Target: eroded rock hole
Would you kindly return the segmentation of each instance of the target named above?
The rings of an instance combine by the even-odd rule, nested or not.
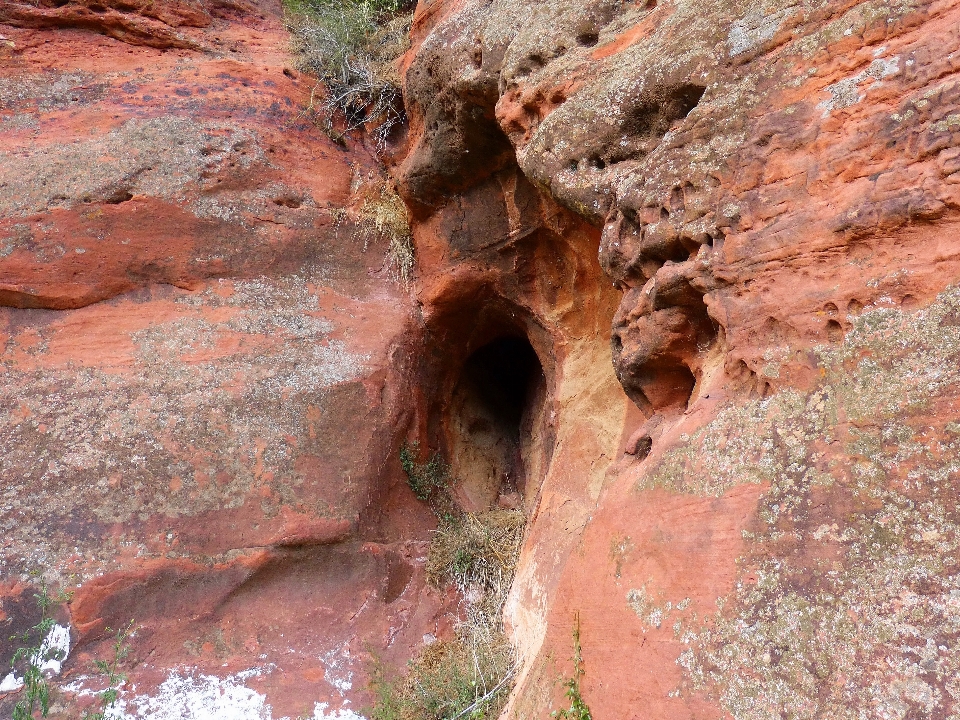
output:
[[[302,204],[302,199],[290,195],[282,195],[275,198],[273,201],[276,205],[294,209],[300,208]]]
[[[121,204],[130,200],[133,198],[133,194],[126,189],[120,188],[104,199],[107,204]]]
[[[826,325],[826,332],[828,340],[832,343],[838,343],[842,341],[844,334],[841,324],[838,321],[830,319]]]
[[[664,88],[659,88],[653,92],[642,95],[628,112],[623,129],[630,134],[639,137],[660,138],[668,131],[673,123],[687,117],[700,102],[706,90],[704,86],[692,84],[683,84]]]
[[[700,373],[702,360],[718,337],[719,330],[710,317],[702,296],[682,276],[664,278],[654,302],[654,312],[635,320],[624,316],[615,321],[612,334],[613,366],[626,393],[642,411],[649,413],[668,408],[681,408],[689,403]]]
[[[576,38],[577,42],[582,46],[589,47],[595,46],[599,40],[599,34],[595,31],[589,29],[578,34]]]
[[[510,336],[497,339],[476,350],[464,363],[452,397],[451,416],[453,470],[458,480],[457,491],[467,510],[477,511],[495,507],[513,508],[520,507],[527,492],[528,462],[532,455],[546,390],[545,376],[539,358],[526,338]]]

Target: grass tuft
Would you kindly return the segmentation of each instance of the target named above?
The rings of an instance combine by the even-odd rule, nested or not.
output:
[[[416,442],[408,446],[405,442],[400,449],[400,459],[402,468],[407,477],[409,486],[419,500],[428,502],[447,489],[450,483],[449,467],[442,457],[439,452],[434,453],[427,461],[422,463],[417,461],[417,455],[419,451],[419,446]]]
[[[438,588],[449,581],[465,592],[478,585],[494,599],[505,599],[504,583],[509,588],[519,553],[525,521],[524,512],[517,510],[494,510],[443,521],[435,533],[431,543],[427,567],[427,576]],[[495,607],[490,614],[498,614],[501,607]]]
[[[382,183],[371,190],[364,199],[357,212],[357,222],[358,230],[363,233],[375,233],[388,241],[388,255],[394,278],[405,287],[409,286],[413,276],[415,257],[412,232],[406,206],[394,189]]]
[[[346,135],[361,128],[370,129],[379,151],[384,149],[394,129],[405,121],[400,84],[394,62],[409,46],[409,31],[412,14],[411,4],[405,0],[285,0],[286,19],[293,36],[293,50],[298,59],[299,68],[317,78],[318,83],[311,96],[310,111],[330,137],[342,143]]]
[[[375,675],[374,690],[378,702],[371,715],[377,720],[492,720],[499,716],[511,689],[516,667],[515,651],[503,631],[502,612],[518,561],[526,517],[519,511],[498,510],[443,519],[431,543],[427,571],[430,582],[439,587],[453,583],[462,597],[462,618],[452,639],[439,640],[428,646],[410,663],[403,679],[392,683],[385,681],[381,672]]]

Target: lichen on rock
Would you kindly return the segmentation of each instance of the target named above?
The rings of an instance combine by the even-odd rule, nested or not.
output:
[[[952,717],[960,707],[960,586],[960,517],[954,499],[960,464],[960,443],[949,424],[935,419],[935,406],[955,401],[960,332],[952,322],[960,308],[960,291],[951,287],[926,309],[911,313],[889,307],[863,311],[840,346],[817,349],[823,379],[817,388],[805,394],[793,391],[745,404],[732,403],[680,447],[668,451],[642,487],[664,486],[678,492],[719,495],[740,482],[762,483],[766,487],[744,541],[735,591],[718,601],[719,610],[704,623],[685,623],[685,649],[677,661],[687,670],[687,687],[713,696],[738,720],[769,718],[859,717],[866,708],[882,717]]]

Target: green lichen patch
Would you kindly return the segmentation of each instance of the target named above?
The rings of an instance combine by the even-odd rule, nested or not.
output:
[[[931,306],[913,314],[905,313],[898,308],[876,308],[853,319],[853,327],[839,347],[819,349],[820,361],[851,422],[860,423],[924,410],[940,396],[952,394],[960,375],[957,359],[960,355],[960,292],[954,288],[941,294]]]
[[[673,629],[686,647],[677,661],[687,672],[678,694],[696,690],[715,699],[738,720],[765,720],[769,718],[960,718],[960,513],[956,501],[960,464],[960,439],[949,413],[955,411],[960,370],[960,294],[955,287],[942,293],[931,306],[913,314],[890,308],[875,308],[853,319],[853,328],[839,346],[816,350],[823,381],[809,393],[786,391],[765,400],[728,405],[713,421],[663,457],[659,466],[642,481],[641,487],[666,487],[677,492],[717,495],[740,483],[768,483],[752,522],[744,532],[746,550],[739,559],[737,586],[703,622],[682,617]],[[655,609],[646,593],[635,591],[628,601],[648,622]]]
[[[158,515],[173,520],[255,504],[267,520],[286,506],[321,517],[353,516],[361,488],[351,478],[353,463],[360,456],[369,409],[362,381],[368,358],[331,336],[334,327],[307,281],[296,278],[243,280],[193,293],[171,293],[176,314],[113,339],[127,338],[135,349],[128,360],[113,364],[109,352],[101,365],[57,365],[46,345],[61,342],[65,330],[53,324],[11,335],[0,357],[0,475],[6,479],[0,503],[0,569],[54,567],[80,549],[88,559],[111,554],[103,535],[117,522],[132,528]],[[319,495],[315,475],[306,475],[311,462],[319,463],[338,482]],[[34,354],[51,362],[47,366],[24,362],[17,349],[35,334]],[[344,453],[344,437],[349,437],[358,454]],[[131,311],[150,312],[129,299]]]
[[[720,496],[735,485],[747,483],[774,483],[789,475],[796,481],[832,481],[824,476],[823,463],[840,434],[857,436],[859,425],[922,412],[943,397],[952,396],[960,378],[960,292],[955,288],[943,292],[931,306],[913,314],[892,308],[875,308],[853,319],[853,326],[839,346],[821,346],[815,349],[823,380],[808,394],[788,389],[766,399],[728,404],[718,412],[716,418],[673,449],[666,451],[659,465],[641,479],[638,488],[662,487],[685,493]]]
[[[220,171],[236,168],[245,171],[268,168],[270,164],[255,132],[230,124],[200,123],[188,118],[162,117],[146,120],[132,119],[102,136],[52,148],[40,148],[18,153],[0,153],[0,182],[12,190],[0,196],[0,214],[7,216],[26,216],[55,207],[71,207],[79,204],[109,202],[120,192],[170,199],[181,197],[189,191],[204,187],[206,180]],[[228,214],[210,198],[201,196],[193,209],[199,217],[216,218],[236,222],[242,220],[237,213]]]
[[[870,717],[956,717],[960,699],[960,517],[956,507],[954,486],[960,466],[954,447],[948,466],[936,459],[916,466],[908,489],[858,488],[859,482],[841,482],[822,492],[799,493],[799,497],[818,507],[770,522],[758,518],[756,532],[750,533],[747,554],[741,557],[738,584],[709,625],[685,636],[686,647],[679,659],[692,686],[715,697],[736,718],[746,720],[766,718],[855,718],[871,707]],[[761,516],[778,517],[774,493],[761,500]]]
[[[642,587],[629,590],[626,595],[627,603],[648,629],[659,629],[673,615],[681,615],[687,612],[691,604],[691,598],[685,598],[677,602],[669,600],[664,601],[660,596],[647,589],[647,585],[645,583]],[[682,618],[676,620],[677,628],[682,624]]]
[[[788,475],[808,485],[817,473],[810,447],[818,440],[831,441],[830,427],[836,416],[834,397],[828,387],[807,395],[789,389],[767,399],[728,405],[719,411],[718,416],[676,447],[667,451],[658,465],[639,480],[638,489],[661,487],[684,493],[720,496],[734,486],[747,483],[763,484]]]

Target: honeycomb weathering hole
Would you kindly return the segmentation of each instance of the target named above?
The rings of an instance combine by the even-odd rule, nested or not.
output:
[[[638,97],[632,108],[628,109],[624,129],[635,136],[660,138],[668,131],[673,123],[687,117],[700,102],[707,88],[700,85],[686,83],[673,86],[657,88]]]
[[[496,339],[473,352],[464,363],[454,390],[450,410],[450,425],[453,469],[457,480],[457,492],[466,509],[476,511],[496,507],[519,508],[527,491],[527,465],[538,444],[537,438],[546,390],[545,375],[539,358],[527,338],[510,336]]]
[[[611,337],[611,348],[617,377],[629,398],[645,413],[650,414],[656,411],[687,406],[692,398],[701,372],[704,357],[715,344],[719,336],[720,328],[711,318],[703,298],[694,288],[687,286],[689,292],[677,294],[672,301],[683,304],[666,305],[657,312],[646,314],[635,320],[625,319],[615,323]]]

